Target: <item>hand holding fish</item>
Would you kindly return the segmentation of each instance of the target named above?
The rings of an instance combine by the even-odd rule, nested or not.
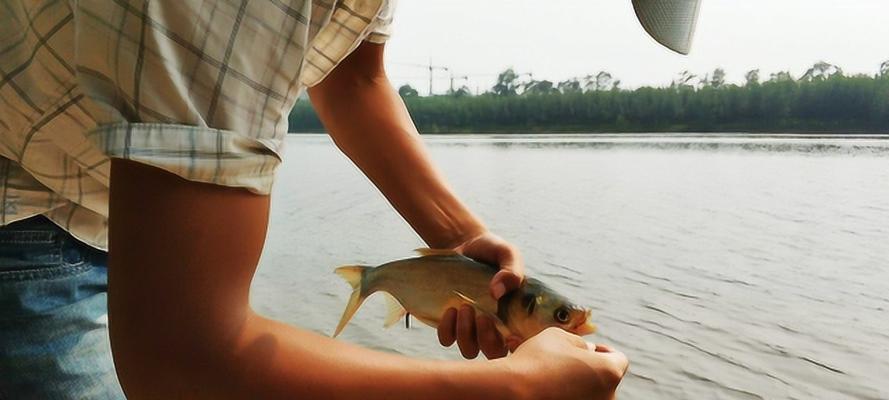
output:
[[[517,248],[500,237],[490,232],[486,232],[478,236],[474,237],[455,247],[454,251],[472,259],[492,265],[498,266],[500,270],[495,274],[490,284],[491,295],[498,300],[509,291],[519,288],[524,278],[524,264],[520,253]]]
[[[505,338],[498,332],[494,321],[488,315],[476,315],[472,307],[464,306],[458,309],[450,307],[442,317],[437,329],[440,343],[444,346],[450,346],[456,341],[463,356],[468,359],[474,359],[480,351],[489,359],[501,358],[507,355],[508,350],[514,350],[521,341],[516,337]],[[455,247],[456,252],[472,259],[499,266],[500,270],[495,274],[490,283],[490,291],[493,298],[498,300],[505,294],[520,287],[524,277],[524,264],[520,253],[517,248],[493,233],[486,232],[478,236],[474,237]]]

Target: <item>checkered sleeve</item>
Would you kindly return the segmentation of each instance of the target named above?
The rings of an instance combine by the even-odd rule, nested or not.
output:
[[[307,51],[305,58],[305,64],[300,79],[301,83],[309,88],[319,83],[364,40],[379,43],[385,42],[389,35],[394,7],[394,0],[344,0],[337,3],[330,22],[320,30]]]
[[[107,157],[128,159],[153,166],[194,181],[244,188],[263,195],[270,192],[276,168],[280,163],[287,127],[287,114],[296,100],[300,87],[296,81],[308,38],[310,3],[305,1],[257,2],[245,1],[225,2],[120,0],[111,3],[101,0],[79,0],[76,17],[81,37],[90,40],[78,47],[77,73],[79,81],[91,100],[88,111],[100,122],[85,137]]]
[[[387,0],[384,4],[372,23],[369,33],[365,39],[367,41],[375,43],[385,43],[390,37],[392,33],[392,25],[397,2],[397,0]]]
[[[88,138],[100,148],[107,157],[127,159],[156,167],[193,181],[236,187],[242,187],[259,194],[269,194],[274,180],[274,172],[281,162],[280,148],[284,141],[273,139],[256,139],[231,131],[204,127],[175,124],[145,123],[120,123],[101,126],[88,133]]]
[[[306,86],[320,82],[331,70],[364,40],[382,42],[388,37],[393,5],[389,0],[75,0],[64,1],[0,0],[0,147],[0,225],[42,213],[80,239],[100,249],[107,246],[107,221],[111,158],[127,159],[160,168],[189,180],[247,189],[255,193],[269,194],[282,156],[288,125],[288,114]]]

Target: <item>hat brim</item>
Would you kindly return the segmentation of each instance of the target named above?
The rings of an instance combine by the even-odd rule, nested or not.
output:
[[[659,43],[676,52],[685,55],[689,54],[697,23],[701,0],[632,0],[633,5],[637,18],[647,33]]]

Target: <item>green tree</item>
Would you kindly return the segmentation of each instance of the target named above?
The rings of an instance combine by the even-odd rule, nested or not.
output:
[[[417,97],[418,95],[418,91],[408,84],[404,84],[398,88],[398,92],[399,94],[402,98]]]
[[[793,81],[794,79],[792,75],[789,71],[780,71],[776,73],[772,73],[770,76],[769,82],[780,82]]]
[[[719,88],[725,85],[726,73],[722,68],[716,68],[710,77],[709,83],[710,87]]]
[[[806,73],[799,79],[803,81],[825,80],[835,76],[842,76],[843,72],[840,67],[823,61],[819,61],[806,71]]]
[[[683,89],[693,89],[692,81],[698,76],[686,70],[680,73],[673,81],[670,88]]]
[[[576,78],[572,78],[567,80],[559,82],[557,85],[557,90],[564,94],[575,93],[579,93],[583,92],[580,81]]]
[[[492,88],[493,93],[500,96],[507,96],[516,95],[519,87],[518,76],[512,68],[509,68],[499,74],[496,83]]]
[[[670,87],[645,87],[629,90],[611,89],[601,81],[596,81],[597,73],[584,78],[566,80],[556,85],[549,81],[532,81],[522,85],[518,75],[497,82],[519,95],[498,95],[493,92],[471,97],[465,87],[456,90],[448,96],[405,96],[405,102],[420,132],[557,132],[561,131],[612,132],[720,132],[724,131],[775,132],[809,131],[838,133],[849,132],[889,132],[889,73],[889,61],[875,74],[844,75],[831,65],[815,66],[805,79],[797,80],[788,71],[776,72],[761,84],[759,70],[750,71],[745,75],[747,83],[744,87],[721,83],[717,71],[707,74],[706,85],[698,88],[702,80],[687,70],[680,74]],[[296,132],[316,132],[324,129],[308,102],[298,102],[289,117],[290,129]],[[582,91],[585,85],[592,90]]]
[[[471,96],[472,94],[469,88],[465,85],[453,90],[449,90],[448,94],[451,96],[456,97],[460,97]]]
[[[601,71],[594,75],[588,75],[583,78],[582,87],[585,92],[596,91],[604,91],[611,90],[615,87],[615,83],[619,84],[619,81],[615,82],[613,75],[606,71]]]
[[[554,87],[552,82],[547,80],[535,81],[537,80],[532,80],[527,83],[523,85],[524,89],[522,95],[534,95],[549,94],[558,93],[558,89]]]
[[[760,85],[760,69],[749,70],[745,75],[746,84],[744,85],[748,87]]]

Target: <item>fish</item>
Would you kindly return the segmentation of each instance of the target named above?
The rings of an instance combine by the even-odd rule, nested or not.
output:
[[[405,316],[408,327],[410,315],[430,327],[437,327],[446,310],[467,305],[474,308],[477,314],[490,316],[503,338],[516,337],[522,340],[529,338],[549,327],[558,327],[575,334],[582,336],[594,333],[597,328],[591,321],[591,310],[577,305],[536,279],[526,277],[521,287],[506,294],[496,301],[489,292],[489,283],[499,268],[469,258],[451,250],[433,249],[416,249],[420,256],[389,262],[375,267],[364,265],[347,265],[336,268],[334,272],[350,284],[353,290],[342,316],[332,336],[338,336],[364,302],[370,295],[379,292],[385,295],[388,310],[384,325],[387,329]]]

